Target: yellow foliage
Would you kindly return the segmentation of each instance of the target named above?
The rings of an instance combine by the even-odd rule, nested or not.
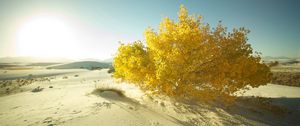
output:
[[[233,101],[231,95],[235,92],[241,89],[245,89],[247,85],[252,87],[256,87],[269,83],[272,76],[270,70],[266,65],[261,63],[261,59],[258,53],[254,54],[250,45],[251,44],[247,44],[247,35],[250,31],[244,28],[235,29],[231,32],[227,32],[227,29],[219,23],[215,29],[211,29],[209,25],[202,22],[202,16],[192,16],[188,15],[188,11],[184,6],[180,6],[180,10],[178,14],[178,23],[166,17],[160,24],[157,32],[150,28],[145,30],[146,46],[139,42],[134,42],[133,44],[121,45],[115,58],[113,64],[115,68],[114,77],[123,79],[134,83],[146,90],[179,98],[194,98],[207,99],[224,98],[224,101]]]

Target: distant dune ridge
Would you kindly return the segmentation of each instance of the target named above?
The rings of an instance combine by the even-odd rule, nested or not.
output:
[[[112,58],[107,59],[103,60],[90,58],[75,60],[73,60],[65,58],[49,58],[31,57],[0,57],[0,68],[5,69],[11,69],[9,70],[16,69],[31,69],[36,68],[41,69],[39,68],[56,69],[88,69],[90,70],[94,69],[111,68],[112,66]]]
[[[75,62],[63,64],[52,66],[51,67],[47,67],[47,69],[94,69],[105,68],[109,68],[113,65],[110,63],[99,62],[93,61],[82,61],[78,62]]]
[[[268,63],[274,61],[278,61],[280,63],[293,63],[299,61],[300,61],[300,60],[299,56],[298,58],[294,57],[296,58],[285,57],[283,56],[279,57],[275,57],[268,56],[264,57],[261,59],[266,63]]]

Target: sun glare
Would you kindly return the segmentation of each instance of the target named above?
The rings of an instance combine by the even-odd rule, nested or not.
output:
[[[76,41],[76,35],[74,35],[74,29],[73,31],[67,23],[62,20],[58,18],[52,17],[37,17],[39,18],[34,18],[24,23],[17,33],[17,39],[18,51],[19,55],[26,56],[49,57],[69,57],[74,58],[78,56],[75,52],[78,52],[78,44]]]

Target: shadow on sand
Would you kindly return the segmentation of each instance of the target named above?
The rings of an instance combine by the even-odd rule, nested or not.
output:
[[[178,104],[174,104],[174,110],[179,114],[186,114],[191,113],[198,116],[191,117],[187,117],[187,120],[180,120],[171,116],[167,117],[170,119],[182,125],[239,125],[241,124],[253,126],[260,125],[271,125],[280,126],[284,125],[288,126],[293,125],[300,125],[300,98],[284,98],[286,97],[278,98],[271,98],[249,97],[239,97],[236,102],[233,106],[227,107],[217,103],[210,104],[202,103],[187,101],[189,102],[183,101]],[[140,106],[146,107],[142,105],[137,101],[133,99],[126,97],[122,91],[114,90],[96,90],[92,93],[113,102],[129,104],[129,105]]]
[[[276,98],[265,98],[258,100],[256,99],[258,98],[250,97],[243,97],[241,98],[240,98],[235,106],[233,106],[234,108],[228,110],[227,112],[233,114],[239,115],[249,119],[261,122],[270,125],[300,125],[300,119],[299,121],[300,113],[300,98],[288,98],[284,97]]]
[[[187,125],[238,125],[242,124],[247,125],[271,125],[280,126],[284,125],[288,126],[295,125],[300,125],[300,98],[268,98],[246,97],[239,97],[235,105],[228,107],[226,107],[217,103],[210,104],[185,102],[175,107],[175,111],[178,113],[192,113],[198,115],[197,118],[189,118],[187,123],[179,120],[177,120],[180,124]]]

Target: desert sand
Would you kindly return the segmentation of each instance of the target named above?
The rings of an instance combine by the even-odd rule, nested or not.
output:
[[[91,126],[109,126],[113,125],[120,126],[151,126],[202,125],[299,125],[300,107],[300,88],[287,86],[269,84],[249,91],[239,97],[259,96],[268,98],[272,100],[272,104],[283,106],[287,109],[284,114],[277,114],[260,108],[244,102],[237,102],[237,104],[227,108],[217,104],[212,105],[200,102],[179,102],[166,97],[152,97],[147,95],[133,85],[124,82],[120,83],[116,83],[106,69],[92,71],[79,69],[57,70],[40,69],[38,70],[22,70],[18,71],[14,70],[0,70],[0,76],[2,80],[13,79],[17,79],[33,73],[36,77],[48,77],[51,81],[36,81],[30,84],[20,87],[23,91],[4,95],[0,97],[0,126],[35,126],[44,125],[51,126],[55,125],[80,126],[86,125]],[[116,89],[124,91],[124,96],[112,91],[97,91],[96,88],[105,88]],[[39,86],[40,90],[33,92],[31,91]]]

